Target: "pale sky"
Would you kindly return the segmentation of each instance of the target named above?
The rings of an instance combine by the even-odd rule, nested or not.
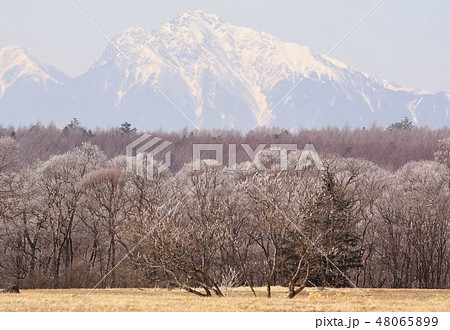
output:
[[[379,0],[239,0],[217,1],[173,0],[130,0],[126,1],[110,0],[73,0],[110,38],[131,26],[139,26],[151,31],[185,11],[199,9],[218,15],[230,23],[268,32],[283,40],[299,43],[326,54]],[[379,6],[330,56],[340,60],[358,70],[371,73],[381,78],[385,78],[405,87],[450,92],[450,0],[384,0]],[[0,48],[11,45],[19,45],[33,50],[44,60],[72,76],[80,75],[101,56],[108,42],[83,18],[67,0],[0,0]]]

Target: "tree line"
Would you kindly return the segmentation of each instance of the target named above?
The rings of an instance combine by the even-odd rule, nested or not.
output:
[[[439,140],[450,136],[450,128],[432,130],[425,128],[413,128],[401,122],[392,125],[386,129],[375,126],[361,129],[333,128],[290,131],[276,128],[268,129],[260,129],[246,133],[235,131],[212,130],[200,131],[192,131],[187,129],[177,132],[155,131],[150,134],[172,142],[172,170],[177,171],[182,168],[185,163],[191,161],[192,155],[192,143],[219,143],[224,145],[224,150],[228,150],[229,143],[238,144],[246,143],[254,147],[261,143],[266,144],[279,144],[296,143],[300,149],[311,142],[320,153],[339,155],[344,157],[361,158],[368,160],[383,168],[390,170],[397,170],[410,161],[433,160]],[[30,165],[37,160],[47,160],[53,155],[66,153],[85,142],[98,146],[109,159],[124,154],[125,147],[141,134],[134,129],[131,124],[125,123],[120,127],[108,129],[89,129],[84,127],[75,119],[63,129],[50,125],[45,126],[40,124],[17,128],[0,126],[0,137],[11,137],[20,144],[19,157],[20,165]],[[238,149],[237,162],[248,160],[247,154]],[[228,160],[226,152],[223,159]]]

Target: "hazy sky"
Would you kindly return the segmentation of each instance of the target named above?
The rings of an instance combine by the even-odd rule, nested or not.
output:
[[[139,26],[151,31],[184,11],[199,9],[216,14],[231,23],[271,33],[284,41],[293,41],[326,54],[378,0],[236,0],[218,1],[166,0],[151,1],[147,0],[73,0],[110,38],[128,27]],[[443,90],[450,93],[450,0],[384,0],[378,8],[330,55],[361,71],[369,72],[379,77],[391,80],[402,86],[435,91]],[[107,45],[107,41],[77,12],[67,0],[0,0],[0,46],[17,45],[33,49],[40,57],[72,76],[76,76],[84,72],[101,56]]]

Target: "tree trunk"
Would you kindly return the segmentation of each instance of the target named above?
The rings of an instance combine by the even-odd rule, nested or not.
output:
[[[305,277],[304,277],[302,282],[299,287],[295,290],[295,285],[296,279],[298,276],[300,272],[301,268],[301,264],[303,263],[303,259],[302,258],[299,262],[296,272],[292,278],[289,284],[289,293],[288,298],[291,299],[293,298],[305,288],[309,279],[310,273],[310,262],[306,261],[307,269]]]

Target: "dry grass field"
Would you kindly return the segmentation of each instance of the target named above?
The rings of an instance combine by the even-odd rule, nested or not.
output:
[[[105,312],[128,311],[159,311],[268,311],[292,312],[307,311],[375,311],[374,307],[355,289],[328,289],[321,291],[310,288],[305,290],[292,300],[286,298],[286,288],[276,287],[272,299],[264,298],[264,288],[258,289],[258,298],[252,297],[248,290],[239,288],[232,291],[230,296],[222,298],[213,297],[209,298],[201,298],[180,290],[150,289],[99,289],[94,291],[79,304],[75,311],[101,311]],[[363,289],[364,294],[374,302],[381,311],[386,312],[400,311],[415,312],[450,311],[450,290],[416,290],[382,289]],[[68,289],[66,290],[22,290],[20,294],[0,294],[0,311],[20,311],[25,312],[44,311],[65,312],[71,310],[86,294],[90,290],[80,289]]]

